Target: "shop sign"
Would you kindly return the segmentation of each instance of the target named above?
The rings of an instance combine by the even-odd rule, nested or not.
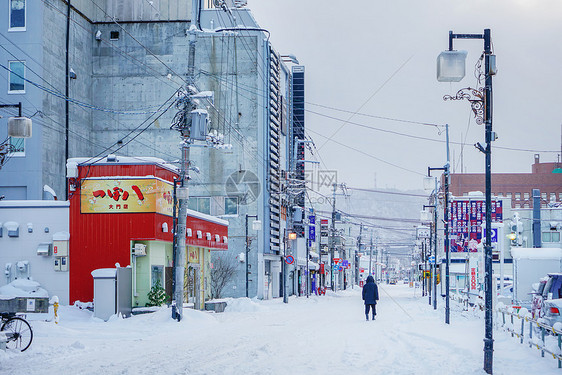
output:
[[[141,179],[93,179],[83,179],[81,187],[81,213],[160,213],[168,216],[172,216],[173,201],[173,185],[162,180],[153,178]]]
[[[199,249],[197,248],[189,248],[188,255],[188,262],[191,263],[199,263]]]

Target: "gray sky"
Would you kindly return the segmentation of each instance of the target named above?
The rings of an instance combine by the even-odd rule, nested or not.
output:
[[[484,156],[471,145],[477,142],[484,143],[484,126],[475,124],[468,101],[444,102],[442,97],[464,87],[475,87],[474,67],[483,49],[483,40],[456,40],[454,48],[468,50],[466,78],[458,83],[437,83],[436,78],[436,56],[448,47],[448,32],[452,29],[456,33],[483,33],[484,28],[491,28],[493,49],[497,57],[498,74],[493,79],[494,99],[493,126],[499,137],[493,146],[541,151],[541,161],[555,162],[561,149],[562,55],[562,0],[496,0],[492,1],[408,0],[381,1],[377,0],[340,1],[330,0],[248,0],[248,4],[260,26],[269,30],[274,47],[282,54],[294,54],[306,68],[306,124],[325,164],[322,168],[337,169],[340,181],[352,186],[373,187],[376,173],[377,187],[416,189],[422,187],[422,177],[428,166],[439,167],[444,166],[446,155],[445,144],[366,129],[348,123],[332,138],[337,142],[358,149],[361,153],[332,142],[316,133],[330,137],[356,111],[362,114],[419,122],[450,125],[452,168],[460,173],[460,144],[462,135],[468,145],[464,147],[464,172],[484,172]],[[444,141],[445,137],[436,127],[381,119],[356,114],[349,121],[371,127]],[[530,172],[534,152],[510,151],[492,148],[492,172]],[[333,120],[310,112],[318,112],[342,120]],[[336,108],[350,113],[323,108],[316,105]]]

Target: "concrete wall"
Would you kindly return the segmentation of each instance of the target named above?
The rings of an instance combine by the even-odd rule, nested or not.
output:
[[[14,272],[18,261],[28,260],[29,264],[30,277],[41,284],[41,287],[49,291],[49,298],[57,294],[61,304],[69,304],[69,272],[58,272],[54,270],[54,258],[52,248],[49,256],[43,256],[37,255],[37,248],[40,243],[53,243],[53,235],[58,232],[69,232],[69,203],[60,201],[0,201],[0,222],[4,224],[9,221],[17,222],[19,226],[19,237],[9,237],[5,227],[0,238],[0,267],[2,271],[0,278],[0,286],[8,284],[4,272],[6,263],[12,263],[12,280],[18,275]],[[33,229],[32,233],[28,233],[28,222],[32,225]]]

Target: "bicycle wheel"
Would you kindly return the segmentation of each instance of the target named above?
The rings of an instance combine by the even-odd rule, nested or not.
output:
[[[19,317],[14,317],[7,320],[2,326],[0,331],[7,333],[8,339],[6,343],[6,347],[10,349],[17,349],[23,352],[29,347],[32,341],[33,337],[33,333],[31,327],[27,321]]]

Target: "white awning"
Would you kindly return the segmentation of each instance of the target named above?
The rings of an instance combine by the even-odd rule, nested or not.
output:
[[[318,270],[319,268],[319,267],[318,263],[312,262],[309,261],[308,263],[309,269],[314,270]]]

